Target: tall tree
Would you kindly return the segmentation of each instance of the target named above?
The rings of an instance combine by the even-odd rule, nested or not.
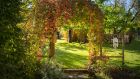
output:
[[[26,52],[28,48],[26,47],[24,37],[23,31],[17,24],[21,22],[23,17],[22,17],[20,13],[22,12],[21,7],[23,4],[24,3],[20,0],[0,0],[0,33],[0,66],[0,78],[3,79],[31,79],[33,78],[34,70],[35,63],[34,62],[34,66],[30,59],[31,56]]]
[[[110,4],[108,0],[107,3],[102,6],[104,6],[103,8],[106,16],[105,23],[106,26],[104,27],[112,30],[113,30],[114,33],[119,33],[126,30],[132,28],[130,27],[136,26],[137,23],[134,21],[132,21],[136,14],[134,7],[135,2],[131,2],[131,4],[125,3],[128,1],[116,0],[114,2],[110,2]]]

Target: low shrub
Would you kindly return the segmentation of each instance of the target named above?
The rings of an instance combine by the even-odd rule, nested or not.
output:
[[[64,75],[63,76],[63,71],[62,70],[57,63],[55,63],[51,61],[47,62],[43,67],[42,65],[42,69],[41,69],[38,74],[40,77],[40,79],[62,79]]]

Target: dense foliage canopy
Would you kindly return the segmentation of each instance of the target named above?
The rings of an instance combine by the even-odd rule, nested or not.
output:
[[[0,69],[0,78],[3,79],[32,79],[33,77],[34,71],[36,70],[35,65],[37,63],[33,62],[35,61],[35,57],[33,55],[32,56],[30,51],[29,53],[29,50],[28,45],[27,47],[29,40],[26,44],[25,37],[25,36],[22,29],[21,29],[19,25],[16,24],[20,23],[23,19],[21,18],[23,18],[20,13],[23,9],[20,7],[24,4],[19,0],[1,0],[0,3],[0,22]]]

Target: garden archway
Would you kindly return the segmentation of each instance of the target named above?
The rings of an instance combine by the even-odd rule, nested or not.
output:
[[[56,32],[58,28],[64,24],[74,23],[77,24],[77,22],[80,22],[87,25],[89,29],[87,36],[88,37],[89,45],[89,65],[92,65],[94,61],[93,60],[94,57],[99,55],[102,56],[102,52],[103,34],[103,23],[104,15],[100,8],[99,8],[97,4],[96,4],[91,0],[38,0],[35,2],[35,6],[34,13],[35,14],[34,21],[35,27],[38,28],[37,30],[35,29],[39,36],[39,46],[42,47],[46,41],[46,39],[48,40],[49,44],[49,52],[48,56],[50,60],[52,59],[55,53]],[[39,52],[41,52],[40,50]],[[38,31],[39,30],[41,31]]]

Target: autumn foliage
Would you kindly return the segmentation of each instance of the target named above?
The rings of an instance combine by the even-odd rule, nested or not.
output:
[[[97,55],[97,53],[102,52],[101,50],[103,35],[103,18],[104,16],[100,8],[95,3],[90,0],[38,0],[36,1],[35,12],[35,18],[36,16],[35,23],[36,21],[35,27],[40,29],[39,33],[40,39],[40,46],[43,46],[45,42],[46,39],[50,40],[49,41],[49,58],[51,58],[54,56],[55,50],[56,35],[57,29],[65,24],[69,24],[69,22],[77,24],[78,21],[86,25],[88,25],[89,29],[88,35],[89,47],[89,58],[91,63],[93,55]],[[75,19],[76,17],[80,17],[80,20]]]

